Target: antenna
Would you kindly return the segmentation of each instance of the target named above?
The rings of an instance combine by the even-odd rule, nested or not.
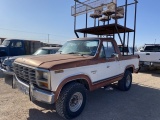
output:
[[[155,45],[156,42],[156,38],[154,43]]]

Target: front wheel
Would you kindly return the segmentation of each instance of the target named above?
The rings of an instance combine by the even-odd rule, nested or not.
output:
[[[62,92],[61,92],[59,97],[56,103],[56,110],[59,115],[66,119],[71,119],[76,117],[83,111],[86,101],[86,90],[84,86],[85,85],[83,85],[79,83],[73,82],[74,83],[70,83],[65,86],[62,90]]]
[[[130,71],[128,70],[126,70],[123,78],[119,81],[118,82],[118,88],[123,91],[127,91],[131,88],[132,82],[132,75]]]

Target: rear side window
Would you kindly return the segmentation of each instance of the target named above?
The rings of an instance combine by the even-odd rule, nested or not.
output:
[[[22,47],[22,41],[21,43],[20,41],[16,43],[15,47]]]
[[[104,49],[106,57],[107,58],[111,58],[112,56],[115,52],[114,46],[113,46],[112,42],[108,42],[104,41],[103,44]]]
[[[144,51],[151,52],[160,52],[160,46],[146,46]]]
[[[128,47],[124,47],[124,48],[121,46],[119,46],[120,53],[121,52],[125,51],[123,52],[129,52]]]

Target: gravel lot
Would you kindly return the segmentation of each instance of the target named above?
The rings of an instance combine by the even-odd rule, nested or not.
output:
[[[137,74],[133,74],[133,85],[130,91],[124,92],[118,90],[114,88],[113,90],[104,89],[100,89],[93,92],[89,92],[86,106],[84,110],[80,116],[75,119],[76,120],[132,120],[160,120],[160,72],[155,70],[149,71],[144,70]],[[0,120],[62,120],[62,118],[57,115],[53,105],[48,105],[37,102],[34,103],[30,102],[28,96],[27,96],[20,92],[16,89],[11,89],[11,77],[7,76],[4,77],[1,73],[0,78]]]

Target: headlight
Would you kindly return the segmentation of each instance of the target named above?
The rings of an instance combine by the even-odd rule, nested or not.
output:
[[[43,72],[43,78],[47,80],[48,80],[48,76],[49,76],[47,72]]]
[[[46,89],[50,89],[50,72],[46,70],[41,71],[37,70],[36,74],[36,78],[38,86]]]
[[[37,72],[37,80],[46,81],[48,81],[49,75],[49,73],[48,72],[38,71]]]

